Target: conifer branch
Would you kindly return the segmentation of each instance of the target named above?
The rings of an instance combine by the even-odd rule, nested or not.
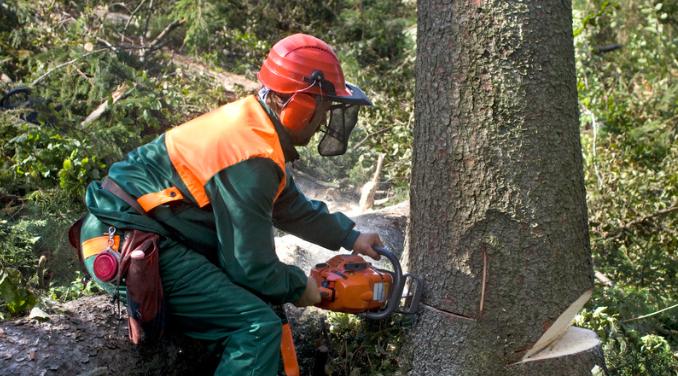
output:
[[[634,220],[626,224],[623,228],[627,228],[643,222],[654,218],[663,215],[668,214],[672,212],[678,211],[678,206],[672,206],[672,207],[654,212],[654,213],[650,214]]]
[[[68,62],[59,65],[51,69],[47,72],[34,81],[30,86],[34,86],[48,75],[52,73],[54,71],[65,66],[72,64],[81,59],[90,55],[103,51],[107,50],[109,48],[103,48],[98,50],[87,53],[83,55]]]
[[[354,151],[364,144],[367,140],[373,136],[383,133],[384,133],[392,129],[393,127],[392,128],[391,126],[384,129],[382,129],[372,133],[370,133],[357,143],[350,149],[350,151]]]

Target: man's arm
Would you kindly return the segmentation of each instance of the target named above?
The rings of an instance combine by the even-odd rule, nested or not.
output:
[[[361,233],[353,229],[355,225],[353,221],[342,213],[330,213],[325,203],[315,200],[308,200],[299,189],[288,172],[287,185],[276,202],[273,214],[273,222],[275,226],[282,230],[329,249],[337,250],[341,247],[379,260],[380,256],[371,248],[375,246],[384,247],[377,233]]]
[[[213,208],[219,241],[219,264],[233,281],[265,297],[273,303],[295,302],[299,300],[307,289],[307,278],[304,271],[295,266],[287,265],[280,262],[275,252],[272,216],[273,204],[283,173],[273,161],[263,158],[253,158],[225,168],[206,183],[205,188]]]

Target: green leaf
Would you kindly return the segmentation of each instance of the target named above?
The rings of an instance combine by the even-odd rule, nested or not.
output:
[[[31,310],[29,316],[29,318],[37,320],[42,322],[47,321],[51,318],[51,316],[43,311],[43,310],[36,306],[34,306]]]
[[[4,270],[0,270],[0,298],[6,303],[8,307],[15,306],[20,299],[20,295],[17,288],[16,284],[12,280],[9,275],[8,271]]]

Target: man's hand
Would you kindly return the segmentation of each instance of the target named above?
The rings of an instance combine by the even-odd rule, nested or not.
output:
[[[301,298],[297,301],[293,303],[296,307],[304,307],[313,305],[321,302],[321,298],[319,290],[317,286],[317,282],[312,277],[308,277],[307,282],[306,288]]]
[[[359,254],[365,255],[370,257],[375,260],[380,260],[381,256],[374,251],[373,246],[383,247],[383,244],[378,234],[374,233],[361,233],[356,240],[353,246],[352,250],[354,255]]]

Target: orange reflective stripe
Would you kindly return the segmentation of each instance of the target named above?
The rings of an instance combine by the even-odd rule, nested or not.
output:
[[[275,127],[265,111],[253,95],[244,99],[228,104],[183,124],[167,132],[165,138],[166,145],[170,160],[188,189],[201,207],[210,203],[204,188],[207,181],[224,168],[251,158],[260,157],[271,159],[285,172],[285,159]],[[283,178],[278,189],[278,196],[285,186],[287,179]]]
[[[299,376],[300,373],[295,350],[291,331],[290,324],[286,322],[282,327],[281,353],[282,355],[285,372],[287,376]]]
[[[92,256],[94,256],[107,249],[109,237],[107,236],[102,236],[100,237],[93,238],[81,243],[82,245],[83,259],[86,259]],[[120,235],[114,235],[114,244],[112,248],[116,251],[119,251]]]
[[[169,202],[183,199],[182,195],[178,188],[174,187],[170,187],[162,191],[150,193],[140,197],[137,201],[146,212],[162,204]]]

